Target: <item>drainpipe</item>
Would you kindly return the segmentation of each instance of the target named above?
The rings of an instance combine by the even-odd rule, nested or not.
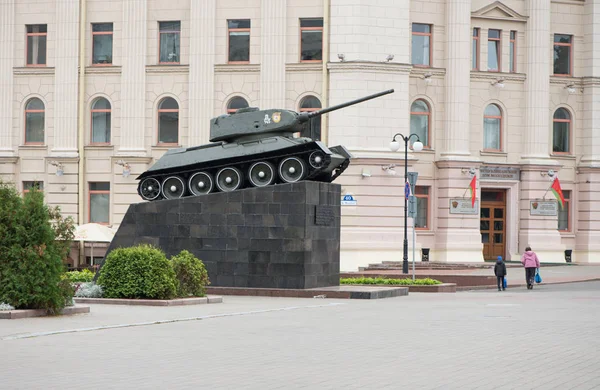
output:
[[[85,161],[84,138],[85,92],[85,59],[86,37],[86,0],[80,0],[79,43],[79,72],[78,115],[78,150],[79,154],[78,173],[78,225],[84,224],[84,209],[85,199],[84,195],[85,183]],[[81,240],[79,243],[79,265],[85,262],[84,244]]]
[[[329,20],[330,16],[330,0],[323,0],[324,14],[323,21],[323,50],[322,73],[322,107],[328,107],[329,105],[328,99],[329,95],[329,73],[327,67],[329,59],[329,37],[330,25]],[[328,142],[328,114],[324,114],[321,119],[321,140],[326,146]]]

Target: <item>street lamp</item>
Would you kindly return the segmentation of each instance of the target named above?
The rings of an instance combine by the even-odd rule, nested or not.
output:
[[[390,144],[390,148],[394,153],[400,149],[400,142],[396,141],[396,137],[400,136],[404,142],[405,146],[404,166],[405,168],[405,184],[408,180],[408,167],[407,163],[408,151],[408,142],[412,136],[416,136],[416,142],[413,143],[412,148],[415,152],[420,152],[423,148],[423,144],[420,140],[418,135],[413,133],[406,137],[400,133],[395,134],[391,143]],[[408,275],[408,250],[407,227],[407,198],[405,193],[404,198],[404,231],[403,254],[403,273]]]

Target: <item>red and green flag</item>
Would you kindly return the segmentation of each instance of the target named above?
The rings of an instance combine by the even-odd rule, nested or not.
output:
[[[556,177],[553,182],[551,188],[554,195],[559,203],[561,207],[561,209],[564,209],[565,198],[564,198],[561,187],[559,182],[558,177]]]
[[[470,183],[469,188],[470,186],[471,198],[472,206],[473,208],[475,203],[476,197],[476,175],[474,175]]]

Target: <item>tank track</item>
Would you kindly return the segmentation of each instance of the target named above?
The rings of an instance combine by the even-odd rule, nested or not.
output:
[[[236,162],[230,160],[225,164],[200,167],[183,171],[151,175],[142,179],[138,186],[138,193],[144,200],[151,201],[166,199],[174,199],[217,192],[229,192],[251,187],[261,187],[284,183],[292,183],[307,180],[330,182],[340,175],[348,166],[350,161],[346,159],[340,166],[334,168],[332,172],[326,171],[333,159],[314,144],[313,146],[292,152],[281,150],[275,153],[255,157],[249,160],[247,156]]]

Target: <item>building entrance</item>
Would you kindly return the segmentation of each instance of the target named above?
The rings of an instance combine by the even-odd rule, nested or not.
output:
[[[506,190],[487,190],[481,189],[481,196],[480,219],[480,228],[481,238],[483,245],[483,254],[484,260],[496,260],[498,255],[505,259],[506,237]]]

